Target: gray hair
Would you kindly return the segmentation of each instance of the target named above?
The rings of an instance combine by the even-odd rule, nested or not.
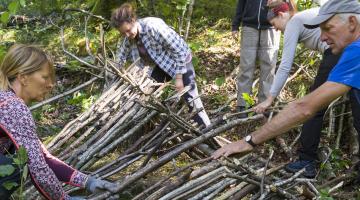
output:
[[[335,15],[339,17],[338,18],[343,22],[346,23],[348,22],[348,18],[351,16],[357,17],[356,18],[358,23],[360,24],[360,14],[354,13],[340,13]]]

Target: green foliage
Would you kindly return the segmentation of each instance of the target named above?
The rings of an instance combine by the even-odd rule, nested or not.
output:
[[[319,200],[335,200],[330,196],[329,191],[329,189],[322,189],[318,192],[320,192],[320,195]]]
[[[349,168],[350,164],[351,166],[351,161],[343,159],[342,154],[343,156],[343,154],[340,149],[334,149],[330,157],[330,162],[335,170],[343,170]]]
[[[228,0],[216,1],[200,0],[196,0],[195,2],[193,14],[193,18],[197,20],[201,19],[203,17],[208,18],[210,21],[214,22],[218,20],[218,19],[225,18],[232,19],[235,14],[236,7],[237,1],[235,0]]]
[[[45,118],[46,113],[54,111],[56,109],[55,106],[53,106],[49,104],[47,105],[43,105],[41,109],[37,109],[33,111],[32,110],[32,114],[33,118],[37,121],[40,121],[46,118],[46,116]],[[35,102],[34,104],[36,104]]]
[[[255,101],[253,97],[251,96],[249,95],[251,94],[246,93],[242,93],[242,96],[246,104],[246,106],[244,107],[248,108],[253,106],[254,104],[255,106]]]
[[[28,158],[26,149],[22,146],[20,146],[16,153],[17,154],[6,156],[12,159],[14,164],[19,168],[19,170],[22,174],[20,182],[20,186],[18,194],[18,199],[20,200],[24,199],[23,189],[24,187],[24,183],[27,177],[28,173],[28,169],[27,164]],[[2,177],[9,176],[15,172],[15,167],[12,165],[0,165],[0,177]],[[19,186],[16,182],[6,181],[2,186],[9,190]]]
[[[218,86],[222,86],[225,82],[225,77],[219,77],[215,79],[215,84]]]
[[[13,1],[7,2],[7,7],[3,13],[1,15],[1,21],[3,24],[7,24],[10,18],[10,16],[16,14],[21,7],[25,7],[25,0],[11,0]]]
[[[314,1],[310,0],[298,0],[297,3],[297,5],[298,11],[302,11],[308,9],[312,7],[312,2]]]
[[[28,156],[25,148],[21,146],[20,146],[17,152],[16,157],[13,158],[14,163],[19,166],[21,166],[25,165],[28,160]]]
[[[227,95],[219,94],[215,94],[211,96],[211,98],[212,102],[210,103],[218,105],[223,105],[228,99]]]
[[[307,91],[307,86],[306,88],[305,84],[301,83],[298,87],[298,92],[296,98],[298,99],[306,95]]]
[[[4,182],[3,185],[5,188],[5,189],[10,190],[13,188],[18,186],[19,185],[15,182],[11,182],[7,181],[8,182]]]
[[[199,42],[188,42],[188,44],[191,50],[194,52],[201,50],[203,47],[203,43]]]
[[[0,64],[2,62],[3,58],[5,55],[7,51],[7,48],[5,46],[1,46],[0,44]]]
[[[66,68],[70,70],[71,71],[80,71],[78,70],[82,69],[81,64],[79,61],[75,60],[69,60],[71,61],[67,62]]]
[[[3,177],[11,175],[15,170],[15,168],[11,165],[0,165],[0,177]]]
[[[74,93],[72,98],[67,101],[67,103],[71,105],[79,106],[83,109],[81,110],[84,111],[90,107],[96,100],[98,97],[98,95],[88,95],[87,93],[81,92],[80,93],[79,91]]]

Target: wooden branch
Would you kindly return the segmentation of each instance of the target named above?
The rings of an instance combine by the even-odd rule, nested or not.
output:
[[[273,149],[270,149],[270,154],[264,168],[263,173],[261,180],[260,191],[261,189],[261,195],[263,195],[264,191],[264,184],[266,173],[266,171],[268,167],[269,163],[272,158],[274,153]]]
[[[43,106],[44,105],[51,103],[57,100],[73,93],[86,87],[94,82],[99,79],[96,77],[95,77],[90,80],[74,88],[56,96],[50,98],[46,100],[34,105],[30,107],[31,112],[32,111]]]
[[[99,15],[95,15],[92,13],[88,11],[82,9],[72,8],[67,8],[69,9],[64,9],[63,13],[70,12],[78,12],[88,15],[92,17],[94,17],[103,21],[110,24],[110,21]]]
[[[180,168],[173,172],[171,174],[164,178],[160,181],[148,188],[141,193],[135,197],[134,196],[133,200],[137,200],[142,199],[144,195],[146,195],[151,191],[158,187],[166,181],[170,179],[172,177],[194,166],[200,164],[207,162],[211,160],[211,158],[204,158],[206,159],[199,160],[191,163],[184,167]],[[190,177],[192,176],[190,175],[189,175]]]

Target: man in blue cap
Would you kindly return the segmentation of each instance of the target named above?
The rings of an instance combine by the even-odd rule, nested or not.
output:
[[[331,48],[334,54],[343,53],[338,63],[331,72],[326,82],[314,91],[302,98],[291,103],[268,123],[241,140],[232,143],[225,146],[213,153],[212,157],[216,159],[222,156],[227,156],[237,153],[247,153],[253,150],[259,144],[284,133],[293,127],[305,121],[313,116],[317,111],[326,107],[335,99],[349,92],[355,129],[360,133],[360,3],[356,0],[330,0],[320,8],[318,16],[310,20],[305,26],[309,28],[321,27],[321,40],[326,42]]]

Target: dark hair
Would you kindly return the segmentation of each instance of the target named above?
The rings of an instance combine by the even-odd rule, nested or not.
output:
[[[131,23],[137,20],[135,9],[133,9],[132,5],[128,3],[125,3],[120,6],[120,7],[116,9],[112,12],[111,21],[111,25],[116,28],[119,28],[124,22]]]

